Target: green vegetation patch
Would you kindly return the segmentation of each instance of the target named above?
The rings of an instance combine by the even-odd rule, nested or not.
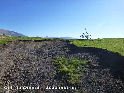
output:
[[[75,45],[79,47],[93,47],[98,48],[107,49],[108,51],[117,52],[124,56],[124,38],[104,38],[106,39],[101,39],[87,40],[74,40],[70,42],[70,43]]]
[[[0,44],[6,44],[13,41],[20,40],[41,40],[48,39],[48,38],[34,37],[22,37],[10,36],[4,35],[0,35]]]
[[[53,64],[57,67],[57,75],[60,79],[65,80],[66,80],[68,84],[72,84],[77,85],[75,84],[80,84],[80,77],[84,76],[83,75],[82,69],[84,66],[84,68],[88,65],[88,61],[85,60],[71,59],[60,57],[58,57],[53,60]]]
[[[33,40],[31,41],[38,40],[44,40],[48,39],[52,40],[56,39],[57,40],[67,40],[65,39],[53,38],[49,38],[35,37],[22,37],[10,36],[4,35],[0,35],[0,44],[8,44],[10,42],[18,40]]]

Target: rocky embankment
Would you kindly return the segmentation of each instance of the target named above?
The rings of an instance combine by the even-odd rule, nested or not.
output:
[[[63,40],[42,40],[40,41],[16,41],[11,43],[7,45],[1,45],[0,48],[0,93],[2,92],[9,93],[84,93],[124,93],[124,57],[120,55],[117,53],[113,53],[106,50],[102,49],[83,47],[76,47],[75,45],[69,44],[69,41]],[[66,84],[64,85],[62,81],[60,79],[56,79],[55,77],[56,73],[56,67],[52,64],[52,60],[57,57],[62,57],[71,58],[84,59],[88,60],[89,64],[86,69],[82,78],[81,79],[81,84],[73,87],[78,88],[75,90],[71,89],[46,89],[46,87],[51,86],[63,86],[67,86]],[[40,89],[36,90],[28,90],[18,89],[17,91],[17,86],[40,86]],[[11,86],[14,88],[8,90],[4,88],[2,88],[6,86]]]

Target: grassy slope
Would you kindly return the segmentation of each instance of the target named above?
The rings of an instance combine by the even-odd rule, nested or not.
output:
[[[113,52],[117,52],[124,56],[124,38],[107,38],[103,39],[98,39],[100,40],[96,39],[92,41],[90,40],[84,40],[80,41],[82,40],[77,40],[71,41],[71,44],[73,44],[79,47],[94,47],[99,48],[106,49]]]
[[[98,39],[100,40],[97,39],[92,41],[90,40],[69,40],[72,42],[70,43],[80,47],[93,47],[106,49],[113,52],[117,52],[124,56],[124,38],[107,38],[105,39]],[[33,37],[19,37],[0,35],[0,44],[8,44],[6,43],[11,42],[17,40],[41,40],[46,39],[48,38]]]
[[[0,44],[8,44],[6,43],[11,42],[17,40],[41,40],[46,39],[48,38],[35,37],[18,37],[12,36],[0,35]]]

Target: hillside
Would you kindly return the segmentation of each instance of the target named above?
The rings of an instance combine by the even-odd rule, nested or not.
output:
[[[119,53],[119,54],[124,56],[124,38],[105,38],[103,39],[88,40],[74,40],[70,43],[73,44],[79,47],[92,47],[106,49],[109,51],[115,52],[116,54],[116,52]]]
[[[0,29],[0,35],[4,35],[13,36],[23,36],[24,38],[24,35],[13,31],[2,29]]]
[[[86,41],[77,41],[80,43],[76,43],[78,42],[74,40],[55,39],[33,38],[28,38],[7,37],[6,41],[4,39],[4,45],[0,45],[0,86],[2,86],[0,90],[0,92],[4,92],[9,90],[7,90],[2,87],[7,86],[13,86],[13,91],[11,88],[9,91],[11,93],[24,93],[78,93],[123,93],[124,91],[124,56],[120,55],[119,53],[115,53],[104,48],[90,47],[84,43],[85,47],[78,47],[77,45],[79,44],[83,46],[82,42],[88,42]],[[41,88],[39,89],[32,89],[34,90],[29,89],[23,90],[25,89],[18,89],[17,91],[17,86],[38,86]],[[45,89],[49,86],[50,87],[54,86],[58,87],[69,86],[69,89]],[[11,43],[5,43],[8,38],[14,38]],[[76,88],[77,89],[72,89],[72,87]]]

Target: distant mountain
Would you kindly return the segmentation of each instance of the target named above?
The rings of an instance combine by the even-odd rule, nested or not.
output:
[[[46,37],[49,38],[55,38],[66,39],[75,39],[77,38],[69,37]]]
[[[12,31],[6,30],[4,29],[0,29],[0,35],[4,35],[13,36],[19,36],[24,37],[25,35]]]
[[[77,38],[69,37],[60,37],[58,38],[67,39],[75,39]]]

